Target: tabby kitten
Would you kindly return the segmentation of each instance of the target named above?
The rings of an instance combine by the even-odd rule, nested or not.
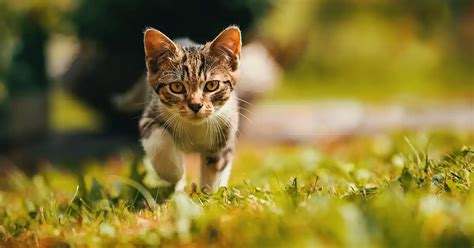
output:
[[[182,154],[189,152],[198,152],[201,157],[201,187],[215,191],[218,187],[226,185],[230,175],[238,125],[238,99],[234,91],[239,75],[239,65],[241,45],[241,33],[237,27],[231,26],[219,34],[213,41],[203,45],[182,46],[174,42],[158,30],[150,28],[145,31],[144,42],[148,82],[152,89],[149,103],[144,112],[139,124],[142,142],[148,160],[160,178],[165,180],[180,190],[184,185],[184,170]]]

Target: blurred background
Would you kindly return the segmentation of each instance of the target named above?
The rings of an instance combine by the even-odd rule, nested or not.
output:
[[[386,0],[382,1],[330,0],[268,0],[222,1],[164,0],[158,1],[94,0],[32,0],[26,1],[4,0],[0,2],[0,151],[5,159],[0,162],[14,161],[15,165],[27,169],[44,160],[68,161],[109,155],[126,148],[139,150],[137,124],[142,105],[136,104],[131,108],[119,108],[115,102],[144,77],[142,33],[145,27],[155,27],[174,39],[189,38],[200,43],[210,40],[224,28],[232,24],[239,25],[243,32],[244,49],[242,67],[243,78],[239,88],[242,98],[249,102],[242,106],[242,143],[326,144],[355,135],[368,135],[395,130],[418,129],[444,129],[472,133],[474,128],[473,98],[474,94],[474,2],[469,0],[433,1]]]

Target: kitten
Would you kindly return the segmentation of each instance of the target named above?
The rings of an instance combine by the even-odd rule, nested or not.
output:
[[[145,109],[139,125],[142,143],[147,158],[160,178],[165,180],[180,190],[184,185],[184,171],[182,153],[197,152],[201,155],[201,187],[214,191],[221,186],[226,186],[231,170],[239,119],[238,108],[238,99],[234,90],[239,76],[239,67],[241,44],[241,33],[237,27],[231,26],[220,33],[213,41],[203,45],[182,46],[174,42],[158,30],[150,28],[145,31],[144,37],[145,59],[147,71],[147,80],[152,90],[149,104]]]

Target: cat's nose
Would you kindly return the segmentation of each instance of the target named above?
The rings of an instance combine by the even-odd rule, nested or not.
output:
[[[198,113],[201,108],[202,108],[203,104],[201,103],[188,103],[188,107],[195,113]]]

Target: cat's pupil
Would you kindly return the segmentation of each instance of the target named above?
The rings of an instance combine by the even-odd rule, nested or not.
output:
[[[175,93],[182,93],[184,88],[182,84],[177,82],[173,83],[170,86],[171,91]]]
[[[213,91],[217,89],[218,87],[219,82],[217,81],[210,81],[208,82],[207,82],[205,87],[207,91]]]

